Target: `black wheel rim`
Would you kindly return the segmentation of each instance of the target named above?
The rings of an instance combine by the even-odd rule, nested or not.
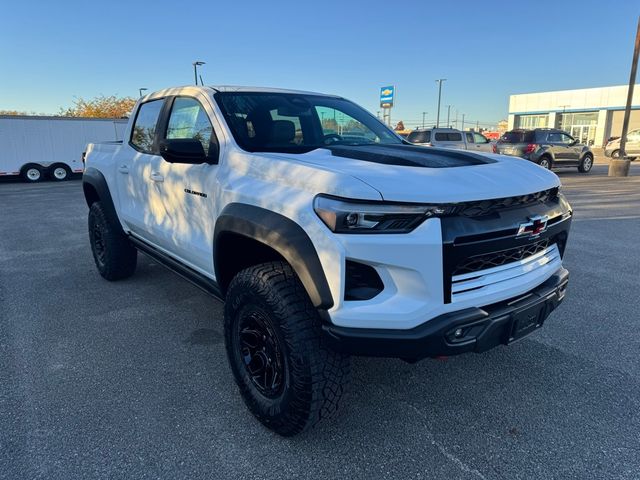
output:
[[[282,347],[280,340],[266,314],[256,309],[250,309],[241,313],[238,334],[240,357],[247,373],[256,389],[264,396],[271,399],[277,398],[282,393],[285,383],[285,364]]]
[[[103,238],[102,231],[99,224],[95,224],[92,229],[94,250],[96,257],[100,263],[100,264],[104,264],[105,256],[105,251],[106,251]]]

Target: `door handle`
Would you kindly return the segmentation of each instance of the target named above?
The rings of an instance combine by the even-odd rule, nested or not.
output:
[[[164,177],[160,174],[156,172],[154,172],[150,174],[150,179],[155,182],[162,182],[164,181]]]
[[[123,174],[128,174],[129,172],[129,170],[128,165],[124,164],[123,164],[118,167],[118,171]]]

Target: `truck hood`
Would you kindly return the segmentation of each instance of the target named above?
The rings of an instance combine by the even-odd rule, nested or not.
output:
[[[541,191],[561,185],[558,176],[526,160],[487,153],[483,154],[447,149],[401,145],[395,146],[374,145],[370,146],[342,146],[317,149],[304,154],[266,153],[262,155],[285,158],[313,166],[319,169],[350,175],[366,183],[378,191],[384,200],[393,201],[425,203],[446,203],[512,197]]]

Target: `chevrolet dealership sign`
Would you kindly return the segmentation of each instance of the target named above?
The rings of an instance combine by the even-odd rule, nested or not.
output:
[[[381,108],[389,108],[393,106],[394,95],[395,91],[395,86],[386,86],[381,88],[380,95],[380,104]]]

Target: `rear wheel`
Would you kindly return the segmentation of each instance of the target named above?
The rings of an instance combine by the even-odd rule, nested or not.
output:
[[[51,179],[58,181],[63,181],[69,178],[71,172],[69,168],[65,165],[57,164],[50,167],[49,172]]]
[[[227,292],[224,323],[226,351],[235,380],[245,403],[254,416],[268,428],[284,436],[292,436],[305,430],[335,413],[348,382],[350,362],[348,357],[327,348],[322,339],[319,315],[311,303],[304,288],[290,266],[284,262],[269,262],[240,271],[232,281]]]
[[[543,156],[537,161],[538,165],[546,169],[550,169],[552,165],[551,159],[547,156]]]
[[[590,154],[586,154],[582,159],[578,167],[578,171],[582,173],[587,173],[592,169],[593,165],[593,156]]]
[[[90,242],[95,264],[100,274],[106,279],[112,281],[123,279],[131,276],[135,272],[137,261],[137,251],[123,232],[121,226],[110,221],[101,202],[94,202],[90,208],[88,221]]]
[[[25,182],[34,183],[41,181],[43,176],[43,170],[41,166],[33,164],[24,166],[21,172],[21,176]]]

